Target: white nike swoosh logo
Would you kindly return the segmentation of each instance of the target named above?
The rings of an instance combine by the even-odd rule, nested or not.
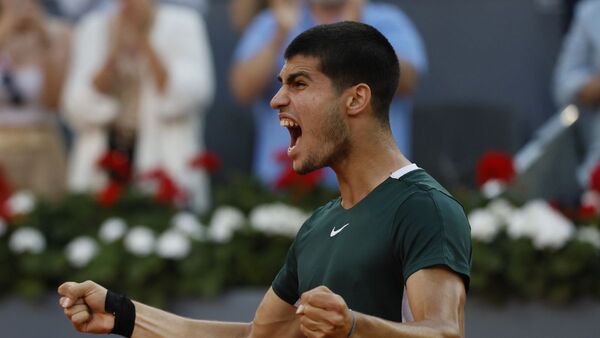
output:
[[[330,237],[334,237],[335,236],[340,232],[346,227],[350,224],[348,223],[346,224],[340,228],[336,230],[335,228],[335,226],[332,230],[330,234]]]

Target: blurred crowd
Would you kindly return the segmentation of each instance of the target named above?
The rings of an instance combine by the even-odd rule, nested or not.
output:
[[[252,174],[265,184],[271,184],[282,168],[281,153],[288,149],[289,133],[280,126],[268,102],[280,84],[275,80],[283,62],[283,51],[288,42],[305,29],[318,24],[347,20],[363,21],[379,29],[395,48],[402,71],[397,93],[390,112],[390,122],[398,147],[410,158],[412,98],[429,66],[423,39],[408,15],[397,6],[386,2],[359,0],[229,0],[230,29],[240,34],[228,75],[215,72],[212,48],[204,18],[211,4],[209,0],[0,0],[0,173],[14,190],[28,189],[48,200],[57,200],[67,192],[98,192],[112,183],[131,179],[148,189],[142,182],[150,177],[167,177],[177,189],[185,206],[200,213],[210,206],[210,192],[207,168],[193,164],[206,152],[204,133],[206,114],[215,94],[217,79],[229,81],[234,98],[241,104],[248,106],[253,118],[255,134]],[[573,103],[582,106],[582,133],[587,151],[579,173],[583,187],[589,172],[600,160],[600,1],[586,0],[577,6],[557,65],[555,87],[558,107]],[[108,154],[124,165],[131,164],[131,171],[117,173],[105,170],[101,164]],[[328,170],[322,179],[325,185],[336,188],[335,176]],[[564,1],[570,7],[575,1]]]

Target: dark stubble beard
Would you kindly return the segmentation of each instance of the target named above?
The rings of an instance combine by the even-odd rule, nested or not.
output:
[[[318,130],[311,134],[317,139],[316,144],[321,145],[313,152],[309,153],[304,161],[300,165],[296,172],[300,174],[306,174],[310,172],[327,166],[331,166],[343,160],[350,153],[350,135],[348,126],[342,117],[340,107],[337,102],[333,102],[329,108],[325,113],[326,117]]]

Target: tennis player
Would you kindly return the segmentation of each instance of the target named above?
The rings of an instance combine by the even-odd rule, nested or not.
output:
[[[371,26],[352,21],[313,27],[291,41],[285,53],[286,62],[279,74],[281,87],[271,102],[283,127],[289,130],[291,141],[287,152],[297,173],[306,173],[329,165],[337,175],[341,196],[316,210],[303,225],[289,250],[286,261],[259,306],[251,323],[217,322],[184,318],[131,300],[90,281],[81,283],[67,282],[59,286],[60,302],[66,315],[78,331],[89,333],[114,333],[129,337],[311,337],[464,337],[464,308],[469,281],[471,254],[470,227],[461,205],[427,173],[405,158],[395,144],[388,122],[389,106],[399,83],[400,69],[394,50],[384,36]]]

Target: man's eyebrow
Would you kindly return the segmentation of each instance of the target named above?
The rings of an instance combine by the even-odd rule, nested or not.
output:
[[[297,78],[301,76],[305,77],[309,80],[313,80],[312,79],[308,72],[304,71],[297,71],[299,72],[292,73],[288,75],[285,81],[287,84],[291,83]],[[281,76],[278,76],[277,78],[279,82],[283,82],[283,80]]]

